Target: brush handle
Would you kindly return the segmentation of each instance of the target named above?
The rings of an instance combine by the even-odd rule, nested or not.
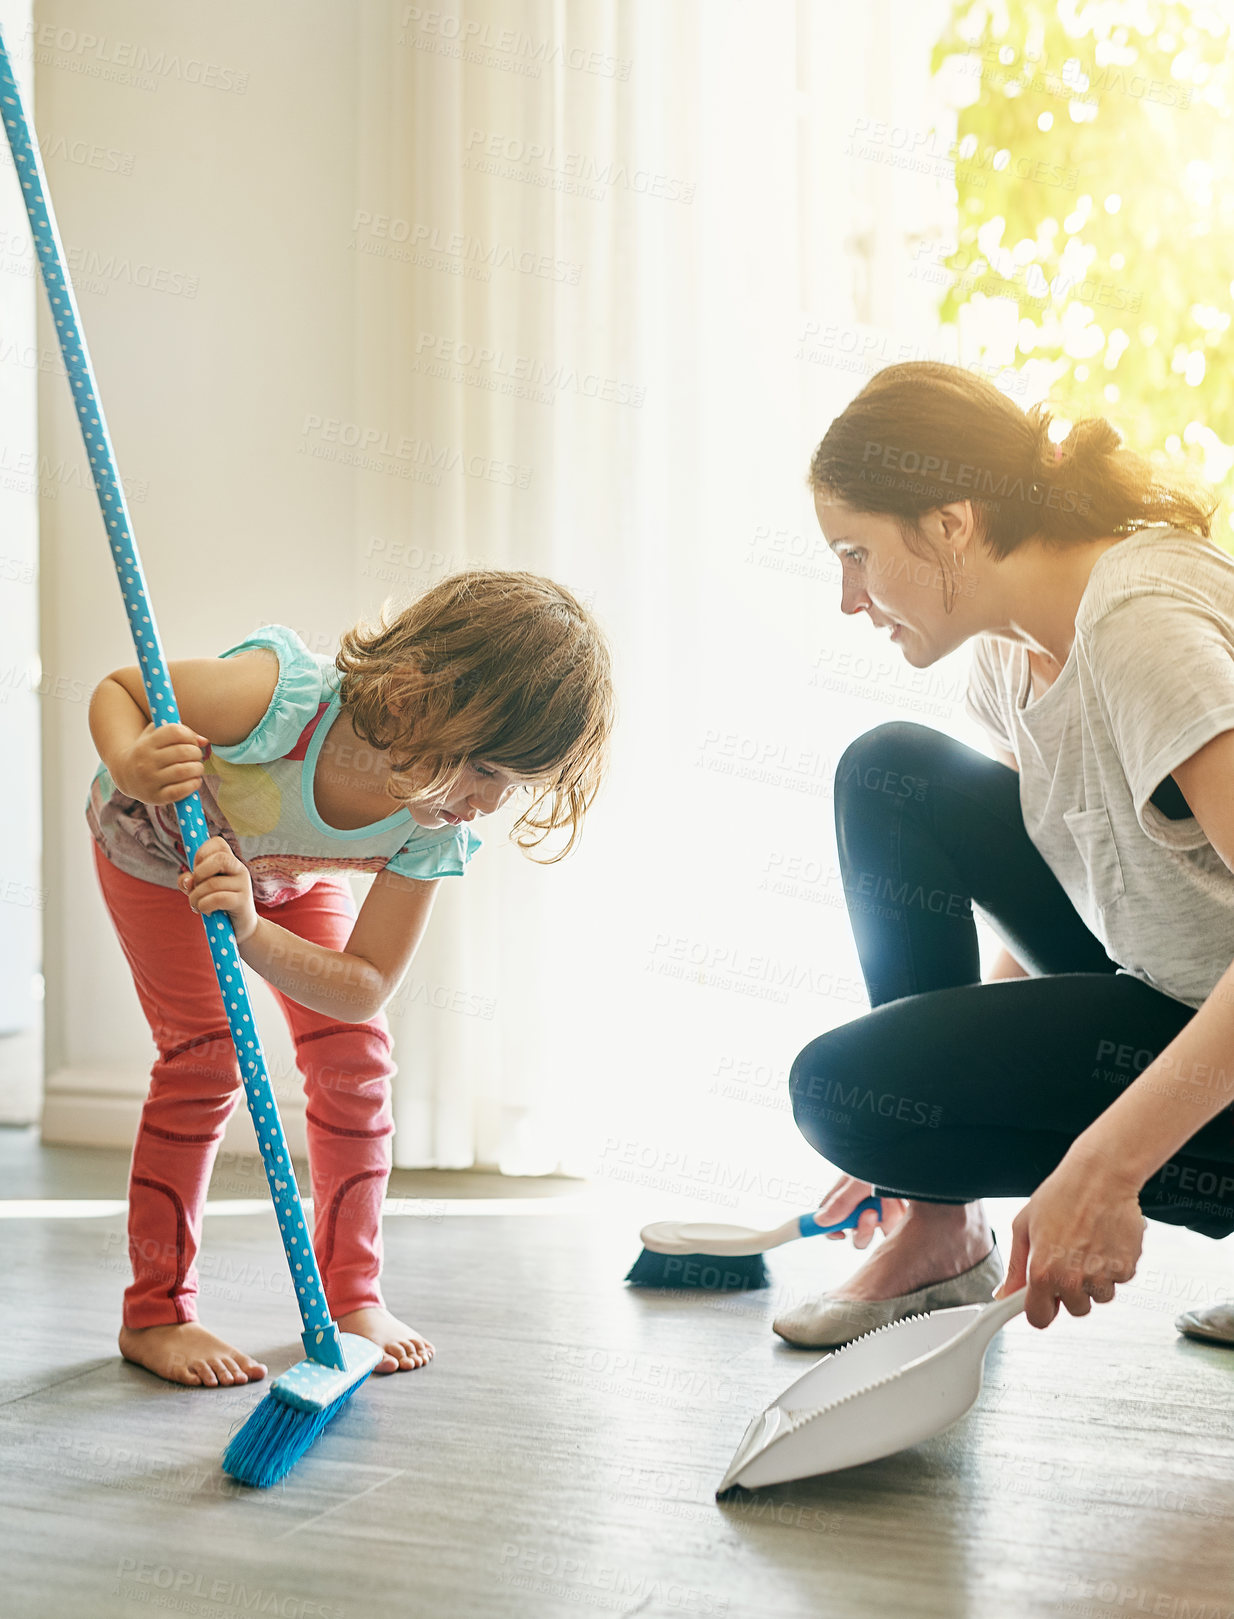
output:
[[[31,225],[43,279],[116,568],[153,721],[159,726],[179,722],[179,714],[150,601],[65,259],[40,158],[35,150],[3,37],[0,32],[0,110]],[[249,999],[230,915],[217,911],[202,917],[290,1267],[305,1330],[302,1338],[308,1358],[337,1369],[347,1368],[339,1331],[329,1311]],[[209,834],[198,791],[174,803],[188,868]]]
[[[817,1211],[803,1213],[797,1221],[799,1233],[802,1237],[810,1237],[857,1227],[860,1216],[864,1211],[871,1208],[877,1210],[880,1221],[882,1217],[881,1199],[876,1196],[872,1196],[864,1198],[841,1222],[823,1226],[817,1224],[814,1216]]]

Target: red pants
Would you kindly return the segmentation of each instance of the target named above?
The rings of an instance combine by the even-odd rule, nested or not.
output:
[[[110,863],[91,839],[99,882],[158,1052],[132,1156],[129,1187],[129,1251],[135,1279],[125,1292],[123,1323],[132,1328],[196,1320],[196,1261],[208,1181],[225,1123],[241,1096],[242,1080],[201,918],[183,893],[135,878]],[[381,1305],[381,1209],[391,1164],[391,1041],[384,1013],[362,1024],[339,1022],[301,1006],[271,986],[290,1029],[307,1099],[307,1140],[314,1209],[314,1245],[332,1315],[336,1318],[362,1306]],[[336,951],[344,949],[357,913],[345,879],[324,879],[299,898],[274,907],[257,904],[257,913],[305,939]]]

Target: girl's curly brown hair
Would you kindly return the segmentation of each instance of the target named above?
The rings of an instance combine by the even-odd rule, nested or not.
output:
[[[571,593],[551,579],[524,571],[472,568],[441,579],[389,620],[390,598],[383,602],[376,628],[362,622],[342,635],[335,664],[341,676],[340,703],[358,737],[391,756],[389,792],[405,802],[436,801],[450,794],[470,761],[480,760],[534,781],[536,796],[514,825],[517,845],[526,852],[540,847],[555,830],[569,828],[566,846],[543,864],[555,863],[571,851],[605,772],[615,713],[609,646],[596,621]]]

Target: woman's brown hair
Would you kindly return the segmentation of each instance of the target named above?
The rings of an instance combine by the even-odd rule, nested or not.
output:
[[[404,801],[439,801],[453,789],[468,762],[481,760],[539,784],[533,801],[515,823],[518,844],[525,852],[540,847],[554,830],[569,828],[569,841],[546,864],[562,859],[572,848],[604,774],[615,713],[609,648],[597,623],[573,595],[551,579],[528,572],[475,568],[444,577],[390,619],[391,599],[383,603],[376,627],[359,624],[342,635],[335,663],[340,675],[341,704],[358,736],[391,757],[390,791],[397,797],[398,778],[415,775]]]
[[[1145,459],[1123,446],[1120,432],[1103,416],[1079,419],[1059,445],[1050,438],[1051,410],[1041,403],[1023,411],[989,381],[964,368],[931,360],[895,364],[878,372],[830,426],[812,457],[808,481],[816,493],[862,512],[894,516],[907,550],[944,566],[919,526],[923,514],[965,498],[973,500],[978,533],[993,557],[1002,560],[1034,534],[1056,545],[1134,532],[1160,522],[1210,540],[1212,516],[1221,501],[1211,490],[1160,477]]]

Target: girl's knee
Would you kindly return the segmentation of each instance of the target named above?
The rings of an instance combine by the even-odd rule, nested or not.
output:
[[[205,1037],[197,1037],[179,1044],[161,1045],[151,1072],[151,1099],[160,1098],[200,1101],[206,1103],[235,1102],[242,1083],[239,1065],[231,1035],[228,1030]]]
[[[305,1080],[307,1094],[332,1093],[357,1096],[376,1102],[387,1096],[396,1068],[392,1060],[390,1035],[381,1025],[371,1023],[338,1026],[303,1037],[297,1045],[297,1061]]]
[[[309,1102],[320,1109],[325,1107],[373,1112],[387,1111],[391,1101],[392,1089],[389,1076],[344,1064],[316,1066],[306,1072],[304,1089]]]

